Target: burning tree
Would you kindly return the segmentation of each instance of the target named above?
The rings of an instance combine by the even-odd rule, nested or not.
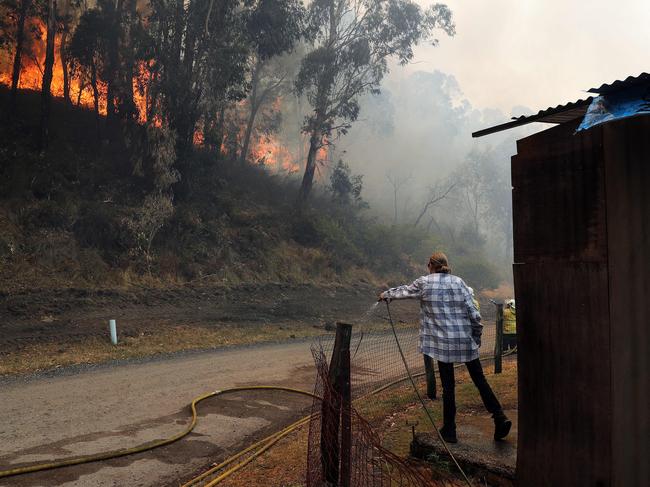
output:
[[[192,145],[197,125],[202,121],[203,137],[208,144],[220,150],[224,136],[225,113],[229,105],[245,98],[252,84],[257,89],[254,107],[260,103],[259,80],[263,64],[271,58],[291,49],[301,33],[302,6],[297,0],[260,0],[249,2],[234,0],[215,2],[173,0],[156,0],[151,2],[151,13],[148,18],[148,29],[151,57],[152,94],[149,105],[153,111],[168,114],[170,125],[177,135],[178,154],[181,158]]]
[[[0,24],[2,31],[0,38],[0,48],[6,43],[13,44],[13,63],[11,78],[11,84],[10,111],[13,115],[16,109],[16,99],[21,70],[22,64],[22,58],[26,42],[27,26],[27,21],[30,16],[36,15],[37,9],[35,3],[31,0],[3,0],[0,12],[3,16],[2,24]]]
[[[309,7],[308,24],[313,36],[313,49],[304,57],[296,82],[297,92],[306,96],[314,111],[304,120],[303,131],[309,136],[309,148],[304,175],[300,189],[299,200],[302,205],[307,199],[312,189],[318,151],[335,137],[346,133],[359,114],[359,96],[367,92],[377,92],[381,81],[388,70],[388,60],[394,58],[404,66],[413,56],[413,46],[423,39],[429,39],[437,28],[452,36],[455,30],[450,10],[443,4],[435,4],[425,12],[412,0],[314,0]]]
[[[290,69],[279,62],[272,65],[271,61],[279,55],[292,50],[295,44],[303,35],[303,23],[305,12],[301,3],[296,0],[267,0],[260,3],[249,19],[247,25],[252,41],[252,47],[249,62],[251,75],[250,80],[251,89],[248,97],[249,113],[239,158],[244,161],[249,154],[250,142],[256,117],[260,108],[274,97],[278,96],[287,79]]]

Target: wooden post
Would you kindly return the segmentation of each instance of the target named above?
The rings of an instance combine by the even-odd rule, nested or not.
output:
[[[339,483],[340,487],[351,487],[351,453],[352,445],[351,390],[351,367],[350,346],[352,330],[352,325],[341,323],[337,323],[337,327],[343,330],[341,334],[344,338],[342,340],[341,357],[339,375],[337,380],[341,396],[341,436],[340,459],[340,479]]]
[[[504,323],[503,310],[503,304],[496,304],[496,325],[494,359],[494,373],[497,374],[502,372],[502,358],[503,336],[503,327]]]
[[[324,395],[322,407],[321,442],[321,459],[325,480],[328,486],[350,487],[351,427],[351,395],[350,372],[350,345],[352,330],[352,325],[337,322],[336,336],[329,369],[329,376],[330,384],[324,384]]]

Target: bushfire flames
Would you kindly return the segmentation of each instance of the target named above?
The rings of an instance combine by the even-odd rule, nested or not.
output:
[[[45,57],[47,29],[42,20],[37,18],[27,19],[25,31],[35,33],[33,40],[23,51],[18,89],[41,91]],[[254,134],[251,141],[250,155],[253,162],[261,165],[273,172],[297,173],[301,168],[299,162],[290,151],[279,139],[267,134]],[[134,101],[138,110],[139,123],[146,123],[148,110],[148,89],[149,71],[146,63],[140,63],[136,69],[136,75],[133,80]],[[69,77],[69,95],[73,104],[89,109],[94,109],[94,97],[90,80],[78,75]],[[60,55],[61,35],[55,37],[55,58],[51,88],[52,97],[64,98],[64,74]],[[5,50],[0,57],[0,85],[11,87],[13,53]],[[107,85],[98,79],[98,89],[99,95],[98,106],[100,114],[104,116],[107,114]],[[198,128],[193,139],[197,146],[203,145],[204,135]],[[323,163],[327,158],[327,150],[323,147],[318,153],[317,159]],[[273,102],[276,109],[281,105],[281,98]],[[238,137],[243,135],[243,127]]]
[[[26,32],[34,32],[36,36],[33,42],[26,46],[23,53],[18,88],[26,90],[40,90],[42,85],[47,33],[46,27],[41,19],[27,19],[25,28]],[[92,109],[94,105],[92,89],[89,82],[79,77],[70,77],[70,99],[77,105]],[[57,35],[55,39],[55,59],[51,89],[52,96],[59,97],[64,97],[64,78],[60,55],[61,36]],[[1,64],[0,83],[7,86],[11,86],[11,70],[13,57],[6,53]],[[99,100],[99,110],[102,115],[106,115],[106,84],[98,80]]]

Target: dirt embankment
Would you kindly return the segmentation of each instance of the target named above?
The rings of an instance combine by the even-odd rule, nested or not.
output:
[[[163,331],[167,328],[180,325],[214,329],[231,326],[243,327],[259,325],[279,325],[288,324],[322,328],[330,321],[358,318],[374,300],[375,290],[372,285],[344,286],[287,285],[289,284],[250,284],[232,288],[213,286],[188,286],[169,289],[93,290],[84,289],[34,290],[0,294],[0,353],[30,345],[42,343],[63,342],[69,343],[93,337],[106,337],[108,319],[117,319],[120,338],[134,337]]]

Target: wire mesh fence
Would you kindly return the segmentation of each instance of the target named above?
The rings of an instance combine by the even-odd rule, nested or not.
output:
[[[366,396],[372,391],[394,381],[407,379],[406,372],[387,315],[385,304],[377,303],[357,322],[353,323],[351,343],[352,394],[353,400]],[[408,366],[412,373],[420,376],[424,374],[424,356],[417,350],[420,323],[418,317],[419,303],[412,301],[393,301],[390,306],[394,317],[396,329]],[[480,358],[490,358],[494,356],[496,335],[495,322],[483,320],[483,331]],[[331,357],[334,341],[334,335],[318,339],[314,346],[322,349],[326,357]]]
[[[331,423],[324,420],[328,408],[334,410],[333,403],[342,402],[342,398],[337,397],[337,393],[331,386],[328,364],[322,349],[315,350],[314,354],[318,375],[316,391],[322,395],[323,401],[314,401],[309,429],[307,473],[307,487],[318,487],[330,485],[365,486],[422,486],[429,485],[427,478],[415,467],[405,460],[382,447],[381,440],[368,421],[351,405],[341,413],[340,422],[349,425],[349,457],[345,458],[338,458],[341,450],[338,446],[344,442],[345,428],[334,430]],[[332,438],[331,442],[322,440],[327,437]]]
[[[386,416],[386,405],[377,399],[376,393],[404,382],[408,377],[404,361],[414,377],[426,376],[423,355],[418,352],[419,323],[417,312],[419,307],[417,302],[393,302],[391,306],[396,334],[392,330],[385,304],[381,303],[372,306],[358,322],[353,324],[349,348],[350,374],[350,403],[345,407],[345,398],[340,396],[340,391],[332,386],[336,381],[327,358],[332,356],[334,348],[334,337],[322,338],[311,347],[318,373],[314,392],[324,400],[314,401],[309,431],[307,485],[311,487],[331,485],[374,486],[435,486],[429,476],[423,474],[419,466],[390,452],[382,446],[382,440],[372,421]],[[495,352],[495,323],[484,321],[481,358],[493,357]],[[413,389],[403,388],[402,393],[411,396],[406,399],[415,402],[416,395]],[[340,415],[333,423],[326,416],[334,414],[330,409],[339,407]],[[433,363],[428,380],[431,394],[431,382],[437,372]],[[341,446],[349,442],[349,447],[340,459]],[[405,358],[400,355],[395,334],[400,343]],[[425,381],[420,379],[419,386],[424,388]],[[424,389],[420,395],[426,396]]]

